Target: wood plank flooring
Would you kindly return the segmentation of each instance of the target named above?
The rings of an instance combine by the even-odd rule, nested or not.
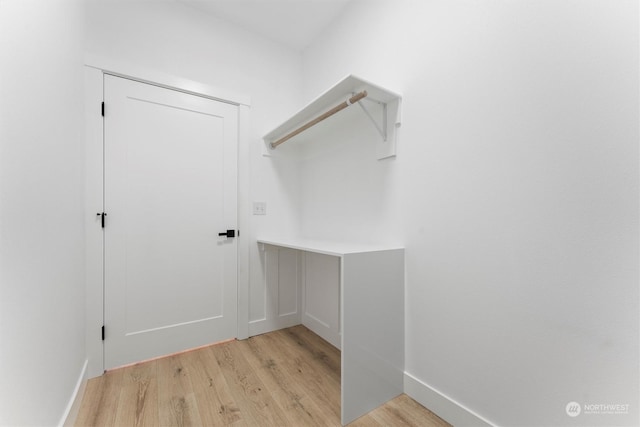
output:
[[[242,340],[234,341],[203,348],[111,371],[88,382],[75,426],[289,426],[340,426],[340,352],[302,325]],[[401,395],[350,424],[350,426],[425,426],[444,427],[450,425],[405,395]]]

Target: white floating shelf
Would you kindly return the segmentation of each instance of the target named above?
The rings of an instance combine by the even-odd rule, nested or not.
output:
[[[271,144],[318,117],[331,108],[349,99],[352,95],[363,91],[367,91],[367,97],[357,102],[360,106],[354,105],[350,108],[361,108],[376,128],[379,134],[376,148],[378,160],[395,156],[397,139],[398,134],[397,129],[401,123],[401,95],[357,77],[353,75],[349,75],[333,86],[287,120],[271,131],[266,134],[263,138],[265,145],[265,154],[267,155],[276,148],[272,148]],[[368,108],[372,102],[382,105],[381,114],[371,114]]]

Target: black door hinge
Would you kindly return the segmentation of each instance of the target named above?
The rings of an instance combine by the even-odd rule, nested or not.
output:
[[[100,216],[101,216],[101,227],[104,228],[105,228],[105,218],[107,214],[104,212],[100,212],[95,215]]]
[[[105,326],[103,325],[101,329],[101,336],[103,342],[105,339]]]
[[[105,104],[103,101],[101,104],[101,114],[104,118],[105,114]]]

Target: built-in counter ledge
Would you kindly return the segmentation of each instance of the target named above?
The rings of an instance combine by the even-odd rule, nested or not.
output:
[[[335,256],[343,256],[347,254],[373,252],[377,252],[391,250],[404,249],[400,246],[388,245],[369,244],[349,243],[307,239],[287,238],[258,238],[257,243],[261,245],[268,245],[281,247]]]

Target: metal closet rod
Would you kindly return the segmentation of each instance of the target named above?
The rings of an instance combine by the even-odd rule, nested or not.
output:
[[[366,97],[368,95],[366,90],[361,92],[357,93],[347,100],[336,106],[319,116],[274,142],[273,141],[270,145],[273,150],[279,145],[285,142],[291,138],[299,134],[322,121],[331,116]]]

